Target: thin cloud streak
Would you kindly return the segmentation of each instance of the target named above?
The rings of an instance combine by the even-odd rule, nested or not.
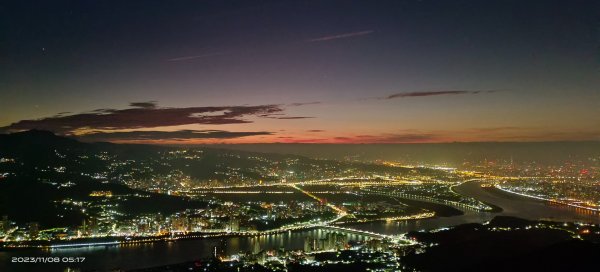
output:
[[[443,90],[439,91],[427,91],[409,92],[397,93],[389,95],[384,97],[379,97],[375,99],[382,100],[388,100],[397,98],[420,97],[436,96],[449,95],[463,95],[470,94],[491,93],[498,92],[498,90]]]
[[[437,141],[442,139],[441,135],[430,133],[403,133],[399,134],[391,133],[386,134],[376,135],[359,135],[352,139],[350,139],[351,142],[366,143],[415,143],[432,142]]]
[[[199,55],[185,56],[178,57],[169,59],[167,61],[171,62],[188,61],[192,60],[205,58],[209,57],[216,56],[224,55],[224,53],[216,52],[218,53],[211,53]]]
[[[314,105],[323,103],[319,101],[314,101],[312,102],[303,102],[291,103],[286,106],[298,107],[297,106]]]
[[[137,108],[156,108],[157,106],[157,101],[149,101],[145,102],[133,102],[129,104],[129,106]]]
[[[105,132],[95,132],[77,136],[78,139],[89,142],[110,141],[136,141],[159,140],[182,140],[205,139],[232,139],[250,136],[265,135],[273,135],[273,132],[262,131],[238,132],[219,130],[180,130],[176,131],[149,131]]]
[[[268,118],[277,119],[286,120],[303,119],[311,119],[316,117],[304,116],[290,116],[288,117],[266,117]]]
[[[375,30],[365,30],[367,31],[362,31],[347,33],[333,35],[315,38],[307,40],[309,42],[322,42],[340,39],[350,38],[372,34]]]

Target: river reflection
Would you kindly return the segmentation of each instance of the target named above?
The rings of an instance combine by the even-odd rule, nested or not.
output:
[[[490,220],[498,214],[487,213],[467,212],[463,215],[450,217],[439,217],[419,220],[397,221],[389,221],[385,222],[381,221],[356,224],[351,224],[345,225],[348,227],[380,233],[391,234],[391,235],[404,233],[412,231],[426,230],[435,229],[469,223],[482,223]]]
[[[512,194],[506,193],[494,188],[486,189],[481,188],[478,182],[468,182],[454,188],[460,194],[474,197],[482,201],[496,205],[503,209],[501,215],[513,216],[533,220],[543,220],[599,223],[600,223],[600,216],[597,212],[593,212],[585,209],[575,208],[563,205],[551,204],[547,202],[524,197]]]
[[[449,217],[439,217],[419,220],[382,222],[373,222],[347,225],[348,227],[381,233],[390,234],[399,234],[411,231],[428,230],[459,225],[467,223],[482,223],[490,220],[497,215],[512,216],[533,220],[544,220],[574,222],[581,222],[600,223],[600,214],[588,210],[575,208],[562,205],[553,205],[546,202],[506,193],[494,188],[486,189],[481,188],[480,184],[476,182],[468,182],[454,188],[456,192],[464,195],[473,197],[480,200],[498,206],[504,210],[499,213],[488,213],[482,212],[466,211],[464,215]]]
[[[214,246],[224,245],[226,254],[231,255],[251,251],[255,242],[259,244],[261,249],[266,250],[279,249],[294,250],[303,249],[304,237],[310,237],[314,239],[320,239],[325,238],[327,233],[331,233],[336,231],[321,229],[313,229],[305,231],[299,231],[253,237],[231,237],[223,239],[213,238],[194,240],[180,240],[176,242],[164,242],[130,245],[71,248],[63,248],[46,251],[34,250],[28,250],[0,252],[0,271],[63,271],[67,267],[99,271],[107,271],[117,268],[130,269],[165,265],[168,264],[179,263],[212,256]],[[49,264],[13,264],[10,259],[14,256],[48,256],[69,257],[86,257],[85,262],[79,265]],[[346,233],[349,241],[362,241],[370,238],[362,235]]]
[[[82,264],[70,266],[87,270],[102,271],[110,270],[115,268],[128,269],[157,266],[188,261],[211,256],[214,246],[225,243],[226,254],[231,255],[246,251],[251,251],[255,242],[260,244],[261,249],[275,249],[284,248],[288,250],[303,249],[304,237],[310,237],[318,239],[324,238],[332,230],[314,229],[313,230],[289,232],[279,234],[256,237],[231,237],[224,239],[216,238],[119,246],[113,246],[57,249],[50,251],[29,250],[0,252],[0,271],[63,271],[67,265],[43,264],[12,264],[10,259],[14,256],[47,256],[70,257],[86,257],[86,261]],[[483,213],[468,211],[464,215],[449,217],[442,217],[417,220],[385,222],[383,221],[345,225],[353,228],[388,234],[399,234],[413,231],[435,229],[469,223],[481,223],[491,220],[494,216],[501,215],[514,216],[532,220],[545,219],[560,221],[576,221],[600,223],[600,216],[596,213],[592,213],[562,206],[550,205],[541,201],[506,194],[495,189],[489,190],[482,189],[477,182],[468,182],[455,188],[457,192],[473,197],[500,207],[504,210],[500,213]],[[348,234],[348,240],[364,240],[369,238],[361,235],[353,234]]]

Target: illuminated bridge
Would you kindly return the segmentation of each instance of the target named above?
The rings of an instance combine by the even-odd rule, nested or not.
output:
[[[361,188],[362,191],[369,193],[381,195],[394,197],[398,197],[415,200],[422,201],[451,206],[463,210],[469,210],[481,212],[490,211],[492,210],[492,208],[482,203],[478,203],[477,206],[449,200],[439,199],[433,197],[416,195],[398,192],[389,192],[376,190],[365,188]]]
[[[387,235],[368,231],[364,230],[356,229],[346,227],[334,226],[330,225],[326,225],[321,227],[321,228],[328,229],[337,230],[350,233],[373,237],[378,238],[387,238],[391,239],[395,237],[393,236]]]
[[[344,232],[362,235],[371,237],[379,239],[390,239],[394,243],[398,245],[403,245],[407,246],[416,244],[417,242],[406,238],[404,234],[398,235],[389,235],[363,230],[345,227],[327,225],[320,228],[327,229],[336,230]]]

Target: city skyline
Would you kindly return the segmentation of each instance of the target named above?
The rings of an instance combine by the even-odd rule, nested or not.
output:
[[[567,4],[556,1],[460,2],[401,1],[371,3],[359,1],[327,2],[192,2],[167,5],[161,2],[131,3],[40,3],[29,5],[25,3],[2,3],[6,43],[1,44],[0,83],[1,130],[5,133],[33,129],[42,129],[88,141],[171,144],[240,143],[413,143],[511,141],[600,141],[600,65],[600,24],[593,13],[598,3],[590,0]]]

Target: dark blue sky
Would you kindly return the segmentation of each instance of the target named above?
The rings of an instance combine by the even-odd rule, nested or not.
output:
[[[176,139],[201,142],[408,142],[473,141],[600,140],[600,1],[157,1],[9,1],[0,4],[0,125],[9,131],[33,128],[43,128],[66,134],[96,133],[92,138],[165,141]],[[138,121],[144,116],[166,116],[164,107],[180,109],[181,116],[174,115],[160,122]],[[82,113],[96,109],[116,109],[99,114],[109,114],[110,119]],[[135,108],[130,102],[156,101],[151,107]],[[140,138],[139,130],[147,130],[160,136]],[[70,112],[57,117],[51,117],[60,112]]]

